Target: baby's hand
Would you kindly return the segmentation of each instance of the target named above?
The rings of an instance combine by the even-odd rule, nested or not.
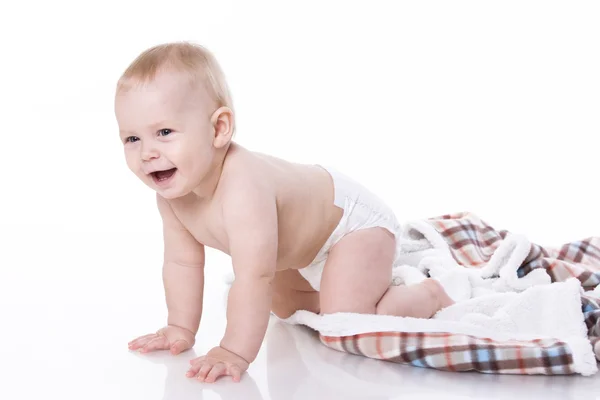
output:
[[[242,373],[247,370],[249,366],[248,362],[239,356],[231,352],[220,347],[215,347],[204,356],[191,360],[190,363],[192,366],[185,376],[194,378],[197,374],[197,379],[202,382],[210,383],[215,382],[220,376],[231,376],[234,382],[239,382],[241,378]]]
[[[170,350],[173,355],[178,354],[193,347],[195,340],[195,335],[189,330],[176,326],[166,326],[154,334],[151,334],[139,337],[128,344],[129,350],[136,350],[140,349],[140,353],[145,353],[158,350]]]

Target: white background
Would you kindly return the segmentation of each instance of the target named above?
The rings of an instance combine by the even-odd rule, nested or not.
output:
[[[28,387],[27,372],[43,352],[76,341],[80,349],[98,346],[98,337],[115,339],[104,344],[103,351],[113,351],[136,335],[157,329],[165,317],[160,278],[160,224],[152,193],[126,169],[113,110],[115,81],[137,54],[152,45],[173,40],[192,40],[212,49],[226,73],[233,95],[238,125],[237,141],[248,148],[296,161],[331,165],[367,185],[393,207],[402,221],[461,211],[473,211],[495,227],[526,234],[537,243],[551,245],[600,234],[599,173],[600,133],[600,3],[593,1],[431,1],[415,2],[377,1],[169,1],[71,2],[59,1],[3,2],[0,6],[0,114],[2,118],[0,208],[0,337],[11,349],[2,351],[15,387]],[[214,265],[229,265],[219,253],[208,254]],[[103,309],[101,323],[89,316]],[[83,368],[81,358],[68,368]],[[44,370],[58,371],[45,361]],[[63,317],[47,316],[54,309]],[[219,307],[213,318],[223,318]],[[43,342],[44,331],[53,339]],[[78,324],[85,320],[85,335]]]
[[[1,83],[4,136],[2,142],[2,223],[21,226],[42,224],[65,230],[119,231],[157,228],[152,194],[125,169],[112,103],[116,78],[140,51],[157,43],[174,40],[194,40],[214,51],[229,79],[237,111],[239,144],[296,161],[328,163],[365,183],[389,202],[403,220],[465,210],[476,212],[496,226],[522,232],[541,242],[563,241],[598,233],[600,225],[597,182],[600,122],[600,31],[598,2],[512,1],[393,2],[377,1],[234,2],[226,1],[121,2],[113,4],[57,1],[3,5]]]

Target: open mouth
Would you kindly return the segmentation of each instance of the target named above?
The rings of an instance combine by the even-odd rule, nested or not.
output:
[[[158,183],[163,183],[167,181],[174,175],[177,170],[177,168],[174,168],[162,171],[157,171],[153,172],[150,174],[155,182]]]

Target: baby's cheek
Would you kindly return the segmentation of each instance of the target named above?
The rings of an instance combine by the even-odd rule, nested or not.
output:
[[[133,157],[126,157],[126,162],[128,169],[132,172],[139,178],[143,180],[145,176],[141,170],[140,163],[136,161]]]
[[[139,171],[138,171],[139,169],[138,165],[130,158],[132,157],[126,157],[126,163],[129,169],[137,175]]]
[[[188,158],[185,169],[189,175],[194,175],[189,178],[201,178],[210,172],[211,162],[211,156],[205,152],[198,152],[197,155]]]

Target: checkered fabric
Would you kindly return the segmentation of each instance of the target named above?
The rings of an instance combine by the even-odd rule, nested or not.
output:
[[[320,335],[322,343],[336,350],[387,361],[451,371],[472,371],[501,374],[532,374],[555,375],[573,374],[573,356],[567,343],[552,339],[542,339],[527,341],[501,341],[461,334],[443,333],[372,332],[358,335],[337,337]],[[536,268],[544,268],[555,283],[575,276],[587,292],[582,297],[582,309],[588,329],[588,334],[597,359],[600,360],[600,295],[592,291],[600,282],[600,238],[590,238],[563,245],[558,248],[548,248],[533,244],[528,256],[517,272],[521,278]],[[506,230],[496,230],[472,213],[457,213],[434,218],[427,220],[445,240],[455,261],[466,268],[480,268],[485,265],[508,234]]]

